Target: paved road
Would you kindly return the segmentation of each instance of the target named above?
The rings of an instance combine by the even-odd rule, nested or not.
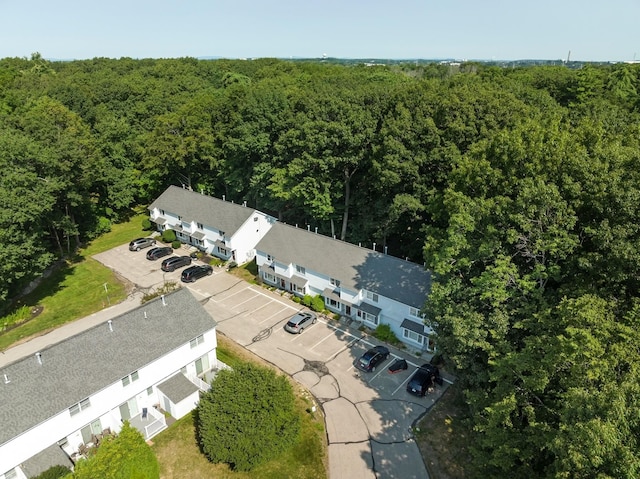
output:
[[[375,372],[363,373],[354,368],[353,361],[378,342],[346,324],[325,317],[299,335],[292,335],[283,330],[284,322],[302,307],[277,292],[244,282],[220,269],[216,269],[212,275],[187,286],[217,322],[219,331],[289,374],[308,389],[324,414],[329,448],[330,479],[379,478],[429,478],[425,466],[413,437],[411,426],[443,394],[446,384],[424,398],[411,397],[405,390],[406,383],[415,369],[422,361],[392,347],[392,357]],[[160,261],[150,262],[144,258],[144,251],[132,252],[124,245],[94,257],[136,285],[135,292],[124,302],[8,350],[0,355],[0,366],[19,357],[34,353],[45,346],[93,325],[107,320],[139,305],[142,292],[159,287],[166,281],[179,281],[180,271],[164,274],[160,269]],[[386,368],[397,357],[404,357],[411,367],[406,371],[390,375]]]

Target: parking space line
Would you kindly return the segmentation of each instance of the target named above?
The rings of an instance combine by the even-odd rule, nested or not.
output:
[[[308,350],[313,350],[315,347],[319,345],[323,342],[331,337],[335,336],[334,335],[333,333],[330,333],[321,340],[317,342],[314,346],[313,346]]]
[[[392,393],[392,396],[396,394],[401,388],[405,387],[405,385],[409,380],[413,374],[413,373],[407,377]]]
[[[243,292],[247,289],[250,289],[248,288],[243,288],[229,295],[224,297],[222,300],[223,301],[224,301],[238,294]]]
[[[279,315],[283,312],[283,310],[279,310],[281,311],[278,311],[269,316],[265,319],[259,322],[261,323],[258,324],[261,324]],[[279,320],[278,322],[280,322]]]
[[[254,292],[282,305],[289,309],[298,310],[298,308],[277,299],[273,298],[270,296],[261,291],[254,289],[251,285],[247,288]]]
[[[234,306],[238,306],[243,305],[243,304],[252,300],[257,297],[257,295],[253,295],[255,296],[252,296],[246,300],[243,301],[235,304]]]

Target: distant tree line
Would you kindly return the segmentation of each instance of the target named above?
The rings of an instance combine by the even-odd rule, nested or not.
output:
[[[471,63],[456,69],[436,64],[373,66],[273,60],[246,61],[178,59],[157,60],[107,59],[51,63],[36,55],[0,60],[0,237],[0,305],[5,305],[25,282],[129,214],[133,206],[147,204],[171,183],[268,211],[288,223],[318,225],[319,231],[351,242],[387,246],[390,254],[426,263],[436,277],[425,311],[437,332],[439,347],[456,367],[475,426],[474,465],[480,477],[637,477],[640,473],[639,361],[640,201],[640,67],[632,64],[506,68]]]

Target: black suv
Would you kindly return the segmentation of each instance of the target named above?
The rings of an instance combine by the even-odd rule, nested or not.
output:
[[[439,369],[437,367],[430,364],[424,364],[418,368],[407,384],[406,388],[408,393],[420,396],[425,396],[429,388],[434,387],[436,383],[442,384],[442,380],[440,377]]]
[[[195,265],[197,266],[192,266],[182,271],[181,278],[182,282],[194,282],[198,279],[202,277],[207,275],[211,275],[213,270],[212,266],[208,265]]]
[[[139,238],[132,240],[129,244],[129,251],[138,251],[141,249],[146,248],[151,246],[155,246],[156,240],[152,238]]]
[[[155,247],[147,252],[146,257],[149,260],[156,260],[162,257],[169,255],[173,252],[173,247]]]
[[[177,269],[191,264],[192,259],[188,256],[173,256],[162,261],[161,269],[166,272],[171,272]]]
[[[388,349],[383,346],[375,346],[374,348],[370,349],[366,352],[355,362],[355,366],[363,371],[367,372],[371,372],[376,370],[377,365],[378,365],[386,360],[390,354]]]

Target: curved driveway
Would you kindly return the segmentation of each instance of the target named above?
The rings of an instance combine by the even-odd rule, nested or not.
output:
[[[275,291],[244,282],[220,269],[215,269],[212,275],[187,286],[217,321],[219,331],[289,374],[310,391],[325,417],[331,479],[383,478],[422,479],[429,477],[412,433],[412,424],[432,406],[448,384],[423,398],[412,397],[405,390],[406,383],[420,360],[392,348],[392,357],[373,373],[362,373],[353,367],[353,361],[376,342],[347,324],[323,318],[299,335],[292,335],[283,330],[284,324],[301,306]],[[144,258],[144,252],[129,252],[127,246],[123,245],[94,257],[136,285],[137,289],[146,290],[160,286],[165,281],[179,281],[180,271],[165,274],[159,269],[160,261],[150,262]],[[396,357],[404,357],[410,364],[409,370],[391,375],[386,368]]]

